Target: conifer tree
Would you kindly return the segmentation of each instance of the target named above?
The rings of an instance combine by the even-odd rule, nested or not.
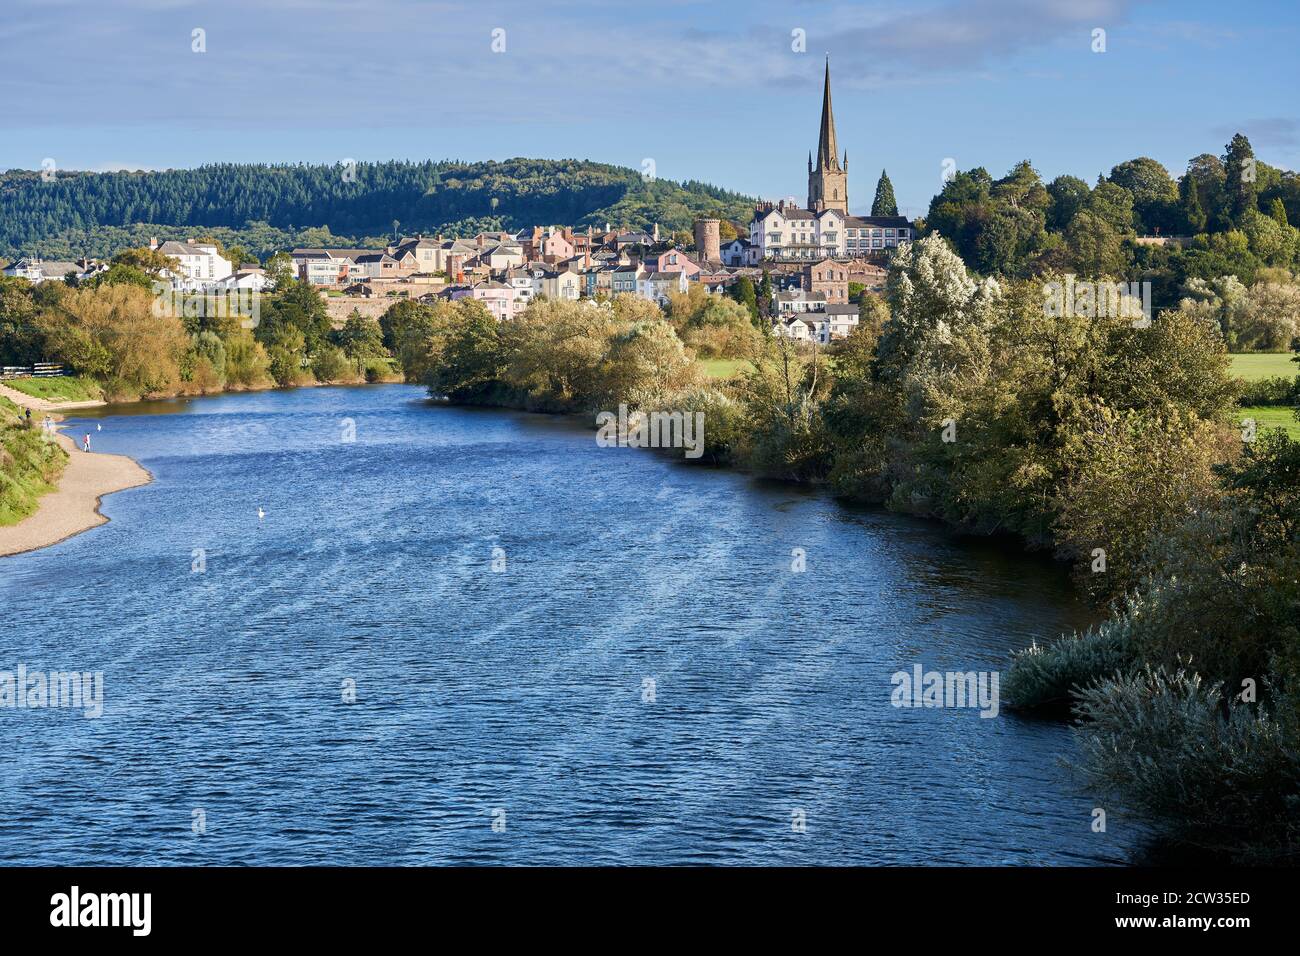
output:
[[[871,216],[897,216],[898,214],[893,186],[886,172],[882,168],[882,173],[878,183],[871,211]]]
[[[1181,183],[1182,199],[1182,209],[1190,234],[1199,234],[1205,231],[1207,223],[1207,217],[1200,201],[1199,188],[1196,178],[1190,172],[1184,176]]]
[[[1255,161],[1253,150],[1247,138],[1238,132],[1227,146],[1224,157],[1225,178],[1224,187],[1226,216],[1234,227],[1242,225],[1248,212],[1257,209],[1257,191]]]
[[[1270,211],[1270,217],[1282,226],[1289,226],[1288,219],[1284,203],[1280,197],[1274,197],[1271,204]]]

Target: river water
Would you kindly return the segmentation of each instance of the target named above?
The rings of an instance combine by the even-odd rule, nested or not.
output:
[[[270,392],[111,408],[89,422],[97,450],[131,454],[156,476],[153,484],[106,498],[107,525],[40,552],[0,560],[0,670],[103,672],[103,716],[71,708],[0,708],[0,862],[54,864],[712,864],[1122,864],[1140,837],[1114,812],[1104,833],[1093,832],[1093,806],[1058,760],[1071,749],[1067,728],[1001,711],[991,719],[970,708],[901,708],[890,705],[896,671],[1000,671],[1009,652],[1087,621],[1060,569],[1001,544],[959,539],[935,524],[842,505],[830,497],[721,470],[675,464],[644,450],[597,447],[593,432],[548,416],[432,406],[418,388],[397,385]]]

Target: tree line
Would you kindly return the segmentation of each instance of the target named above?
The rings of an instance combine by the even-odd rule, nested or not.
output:
[[[40,242],[57,242],[70,253],[108,255],[122,247],[104,248],[96,240],[104,229],[138,230],[138,226],[204,229],[275,230],[290,234],[314,227],[348,240],[391,238],[396,231],[450,234],[466,226],[515,230],[538,224],[658,223],[667,230],[688,230],[698,215],[747,220],[753,201],[736,193],[694,181],[682,183],[645,176],[632,169],[577,160],[513,159],[472,163],[449,161],[271,165],[222,163],[181,170],[100,173],[61,171],[48,181],[37,172],[14,170],[0,174],[0,254],[11,257],[36,251]],[[279,245],[239,237],[239,244],[267,253],[286,246],[283,235],[265,237]]]
[[[1050,272],[1070,272],[1088,278],[1111,276],[1151,283],[1156,306],[1172,307],[1191,278],[1211,282],[1229,274],[1248,286],[1268,268],[1294,270],[1300,266],[1300,233],[1292,224],[1300,221],[1300,176],[1258,161],[1246,136],[1237,133],[1219,155],[1203,154],[1192,158],[1177,180],[1156,160],[1142,156],[1119,164],[1091,185],[1077,176],[1062,175],[1045,184],[1027,159],[996,181],[983,167],[956,173],[931,201],[922,230],[945,236],[970,268],[983,275],[1023,278]],[[1137,237],[1180,238],[1176,244],[1138,243]]]

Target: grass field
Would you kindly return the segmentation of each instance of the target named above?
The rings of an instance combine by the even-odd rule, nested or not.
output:
[[[701,364],[705,367],[706,373],[710,379],[724,379],[729,378],[736,372],[749,364],[747,360],[741,359],[702,359]]]
[[[67,377],[31,378],[8,380],[4,383],[14,389],[36,398],[57,402],[76,402],[101,400],[103,397],[101,388],[91,379],[68,376]]]
[[[1236,417],[1239,421],[1245,418],[1252,418],[1256,423],[1257,430],[1262,430],[1270,428],[1284,428],[1293,439],[1300,439],[1300,421],[1296,417],[1294,408],[1279,406],[1251,406],[1238,409]]]
[[[1273,377],[1292,378],[1300,374],[1300,364],[1291,361],[1294,353],[1250,353],[1246,354],[1232,354],[1231,359],[1231,370],[1233,374],[1248,381],[1253,381]],[[1253,418],[1258,429],[1283,428],[1293,439],[1300,439],[1300,421],[1295,416],[1296,409],[1283,406],[1249,406],[1238,409],[1236,419]]]
[[[712,380],[722,380],[730,378],[738,372],[750,367],[751,363],[745,359],[716,359],[701,359],[699,363],[704,366],[708,378]],[[818,354],[819,369],[823,372],[834,371],[834,358],[822,352]],[[798,355],[798,359],[806,365],[810,363],[810,357],[807,353]]]
[[[1300,373],[1300,364],[1291,361],[1294,353],[1255,353],[1231,355],[1231,371],[1236,376],[1251,381],[1277,376],[1291,378]]]

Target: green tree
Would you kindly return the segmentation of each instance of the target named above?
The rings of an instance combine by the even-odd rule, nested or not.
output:
[[[1134,197],[1127,189],[1100,177],[1089,198],[1087,210],[1107,223],[1116,234],[1122,236],[1135,234]]]
[[[1051,200],[1046,223],[1048,229],[1058,232],[1064,231],[1079,210],[1087,204],[1091,190],[1085,181],[1075,176],[1063,175],[1053,180],[1046,188]]]
[[[1201,202],[1200,195],[1200,186],[1197,178],[1189,173],[1183,177],[1180,183],[1180,210],[1188,232],[1194,235],[1203,233],[1207,227],[1208,219]]]
[[[730,291],[731,297],[749,310],[753,324],[761,328],[760,314],[757,302],[757,295],[752,280],[746,276],[741,276],[733,284]]]
[[[298,332],[302,339],[302,347],[309,356],[328,341],[331,330],[331,325],[323,302],[317,290],[305,282],[291,280],[270,295],[265,297],[261,305],[261,320],[256,331],[259,340],[269,344],[276,338],[282,328],[288,327]]]
[[[163,272],[177,273],[179,269],[178,259],[164,255],[156,249],[144,247],[126,249],[113,256],[110,264],[131,267],[151,278],[158,278]]]
[[[375,320],[363,317],[355,307],[335,337],[338,346],[353,364],[359,374],[364,374],[367,367],[373,360],[387,358],[381,327]]]
[[[878,182],[871,210],[871,216],[897,216],[898,212],[893,185],[883,168]]]
[[[757,306],[760,316],[765,320],[771,318],[773,311],[773,285],[770,272],[764,268],[761,282],[757,294]]]
[[[1117,277],[1122,270],[1125,262],[1119,235],[1110,221],[1089,210],[1079,212],[1067,229],[1066,237],[1072,259],[1079,272],[1088,278]]]
[[[1117,165],[1111,170],[1109,181],[1126,190],[1133,198],[1133,207],[1141,232],[1148,234],[1174,232],[1177,228],[1178,188],[1167,169],[1157,161],[1148,157],[1140,157]]]
[[[468,299],[462,301],[450,329],[440,363],[430,370],[427,382],[431,395],[447,397],[454,401],[470,403],[485,401],[502,388],[508,360],[508,356],[501,338],[501,325],[481,303]]]
[[[1275,197],[1272,199],[1269,216],[1281,226],[1285,227],[1289,226],[1285,205],[1280,197]]]
[[[38,307],[32,293],[32,286],[24,280],[0,276],[0,365],[17,365],[26,366],[45,359],[46,346],[43,333],[37,322]]]
[[[1257,164],[1248,138],[1238,132],[1226,146],[1223,159],[1224,173],[1224,210],[1227,221],[1235,228],[1244,224],[1247,213],[1257,211]]]

